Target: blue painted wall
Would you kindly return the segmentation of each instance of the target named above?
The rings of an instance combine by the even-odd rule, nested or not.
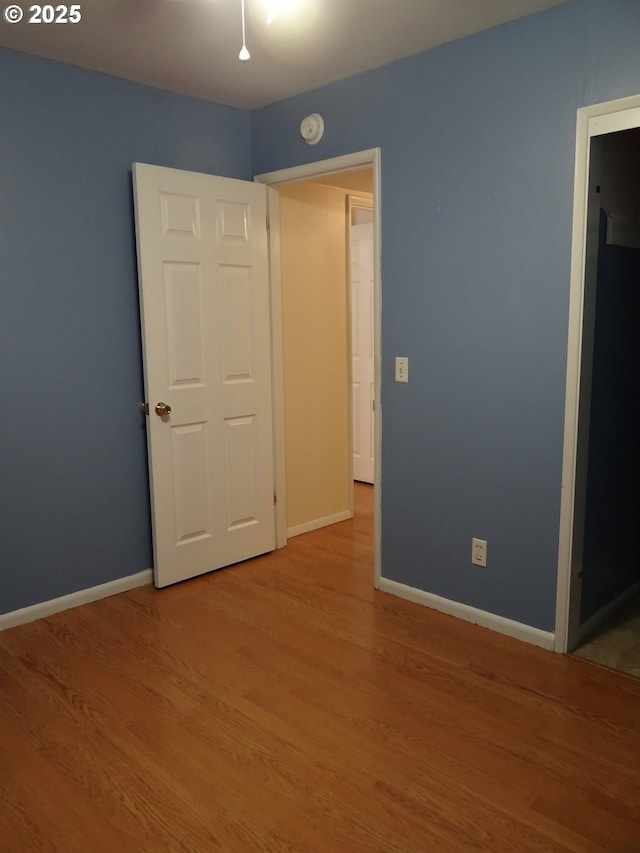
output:
[[[143,395],[130,163],[137,161],[249,179],[249,114],[0,49],[0,362],[2,366],[0,440],[0,614],[147,569],[152,565],[149,500],[144,423],[137,406]]]
[[[259,173],[378,146],[382,149],[382,572],[385,577],[546,630],[554,628],[560,502],[576,111],[582,105],[640,93],[640,4],[635,0],[577,0],[545,12],[254,112],[251,117],[252,169]],[[322,143],[310,148],[298,137],[299,120],[315,110],[324,116],[326,129]],[[488,539],[488,569],[470,565],[471,537]],[[410,384],[393,383],[393,357],[410,356]]]

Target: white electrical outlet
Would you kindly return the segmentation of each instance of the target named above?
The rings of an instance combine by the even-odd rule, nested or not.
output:
[[[487,567],[487,541],[476,538],[472,538],[472,558],[471,560],[472,564],[483,567]]]
[[[408,382],[408,357],[395,357],[395,381],[406,383]]]

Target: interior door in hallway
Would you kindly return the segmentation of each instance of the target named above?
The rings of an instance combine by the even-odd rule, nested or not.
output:
[[[373,222],[350,225],[350,244],[352,323],[353,443],[353,476],[355,480],[374,483],[374,328],[373,247]]]
[[[154,574],[156,586],[167,585],[275,549],[270,316],[266,214],[266,188],[260,184],[134,163],[135,205],[146,400],[149,406],[147,429],[154,541]]]

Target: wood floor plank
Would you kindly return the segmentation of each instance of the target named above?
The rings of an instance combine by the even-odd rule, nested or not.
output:
[[[640,681],[572,657],[557,655],[374,590],[371,487],[355,487],[356,518],[291,540],[286,549],[164,590],[145,587],[0,633],[0,791],[0,849],[9,853],[28,851],[197,851],[262,851],[420,853],[472,850],[619,852],[640,850]]]

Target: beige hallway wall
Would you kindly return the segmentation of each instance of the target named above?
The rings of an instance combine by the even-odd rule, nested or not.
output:
[[[350,391],[348,315],[345,233],[345,190],[310,183],[299,183],[280,188],[280,206],[285,422],[287,505],[287,525],[289,530],[347,512],[351,505],[352,488],[350,450]]]

